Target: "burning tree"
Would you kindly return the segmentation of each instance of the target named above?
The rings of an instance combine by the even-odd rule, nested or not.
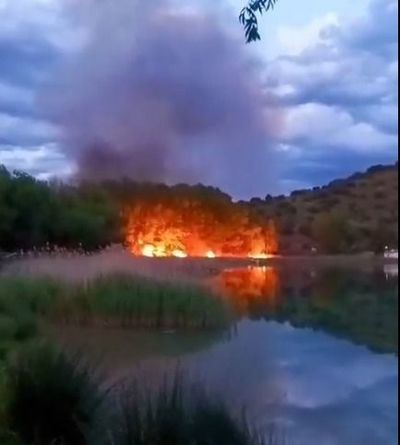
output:
[[[228,195],[223,194],[217,190],[199,186],[176,186],[169,188],[162,189],[162,193],[155,194],[151,189],[148,193],[140,193],[125,207],[126,243],[134,255],[154,256],[158,257],[167,256],[183,257],[188,256],[211,257],[247,257],[262,258],[278,253],[278,235],[274,222],[262,220],[252,215],[248,207],[234,203]]]

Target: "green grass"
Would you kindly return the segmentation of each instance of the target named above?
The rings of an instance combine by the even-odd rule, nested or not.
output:
[[[57,297],[61,294],[62,285],[52,280],[48,279],[8,278],[0,278],[0,362],[6,358],[8,352],[16,347],[17,344],[23,342],[35,337],[38,333],[38,324],[39,318],[49,314],[51,309],[54,305]]]
[[[206,291],[194,286],[156,281],[129,275],[113,275],[99,277],[85,284],[69,284],[51,279],[15,278],[0,278],[0,435],[1,433],[1,414],[4,409],[4,395],[2,391],[4,384],[4,365],[10,354],[39,335],[41,322],[67,323],[81,325],[97,325],[109,327],[167,329],[194,329],[216,331],[228,327],[230,322],[230,312],[224,302]],[[0,436],[0,444],[7,443],[14,439]]]
[[[58,302],[56,316],[69,323],[88,324],[99,324],[108,326],[129,327],[174,328],[218,328],[225,327],[229,321],[229,312],[227,307],[221,300],[210,294],[210,292],[194,286],[167,282],[159,282],[144,278],[136,278],[126,275],[115,275],[100,277],[86,284],[73,288],[71,294],[66,296]]]
[[[37,329],[37,319],[41,318],[69,323],[86,325],[90,324],[117,327],[185,328],[204,329],[222,328],[228,326],[230,315],[226,304],[208,291],[197,286],[149,279],[130,275],[117,274],[106,276],[101,276],[82,284],[69,284],[48,279],[37,279],[17,278],[0,280],[0,332],[6,340],[22,340],[33,336]]]
[[[4,443],[21,443],[25,445],[48,445],[52,444],[75,445],[86,445],[93,428],[104,397],[104,392],[100,390],[100,382],[91,370],[83,364],[79,358],[72,358],[53,347],[43,343],[30,343],[19,350],[8,362],[4,369],[2,397],[3,403],[3,429],[0,422],[0,438],[3,437]]]
[[[239,418],[232,416],[226,406],[209,396],[203,391],[188,384],[181,373],[177,372],[172,380],[166,377],[160,388],[147,389],[143,382],[124,383],[105,390],[105,385],[93,370],[85,365],[79,358],[73,357],[46,343],[34,342],[24,346],[8,360],[3,372],[3,383],[0,387],[0,430],[0,443],[6,445],[198,445],[261,445],[266,443],[249,425],[243,415]],[[268,444],[278,443],[268,440]]]
[[[107,438],[101,445],[229,445],[260,445],[264,443],[259,435],[251,429],[243,415],[240,419],[233,417],[225,405],[207,395],[200,389],[187,384],[182,374],[177,373],[172,381],[167,379],[161,387],[151,391],[143,388],[143,384],[136,382],[117,388],[117,399],[114,403],[118,408],[111,420]]]

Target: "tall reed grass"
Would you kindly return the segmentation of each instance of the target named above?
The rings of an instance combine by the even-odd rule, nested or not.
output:
[[[229,322],[229,311],[224,302],[204,289],[194,285],[174,283],[165,281],[157,281],[147,278],[139,278],[121,274],[109,276],[102,276],[83,285],[76,285],[69,294],[58,302],[56,316],[68,322],[83,324],[100,324],[108,326],[129,327],[176,328],[217,328],[226,327]]]
[[[35,342],[25,346],[9,360],[5,370],[5,385],[3,423],[0,416],[0,440],[2,445],[251,445],[276,444],[266,441],[249,426],[244,416],[239,419],[231,415],[227,407],[187,383],[182,373],[176,373],[172,380],[167,378],[161,388],[149,389],[141,381],[130,384],[123,383],[107,389],[94,371],[86,366],[79,358],[73,357],[45,343]]]
[[[103,326],[169,328],[192,328],[211,329],[225,327],[229,324],[230,314],[226,303],[208,291],[192,284],[175,283],[125,274],[115,274],[106,276],[100,276],[87,282],[70,284],[52,279],[14,278],[4,278],[0,280],[0,333],[9,340],[18,340],[33,336],[37,328],[37,317],[76,324],[98,324]]]
[[[26,445],[87,445],[94,428],[105,393],[100,388],[100,381],[91,369],[84,365],[79,357],[71,357],[56,348],[44,343],[30,343],[19,350],[9,362],[5,368],[5,377],[3,383],[3,400],[5,423],[3,419],[3,435],[9,442],[14,441]]]
[[[137,382],[132,385],[124,386],[117,391],[118,409],[115,413],[115,417],[103,445],[249,445],[264,445],[262,437],[250,428],[244,416],[240,419],[234,418],[223,404],[211,398],[202,390],[188,385],[181,373],[177,373],[172,382],[166,380],[160,388],[154,391],[149,391]]]

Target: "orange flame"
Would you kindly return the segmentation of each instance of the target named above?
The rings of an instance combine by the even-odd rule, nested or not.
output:
[[[220,257],[247,257],[257,259],[265,259],[276,254],[278,249],[277,232],[272,221],[266,222],[263,226],[251,223],[249,217],[242,210],[218,221],[209,211],[203,209],[190,212],[170,207],[160,204],[151,206],[142,203],[129,210],[127,221],[126,241],[132,253],[149,257],[166,257],[170,256],[184,258],[188,256],[213,258]]]

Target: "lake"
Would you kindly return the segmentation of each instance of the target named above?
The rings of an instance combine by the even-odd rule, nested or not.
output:
[[[221,398],[238,414],[244,408],[251,423],[273,435],[277,443],[299,445],[388,445],[397,443],[398,289],[398,264],[385,265],[372,263],[350,264],[323,263],[316,261],[276,262],[259,265],[225,264],[221,267],[212,267],[208,261],[205,273],[194,273],[195,277],[222,295],[227,301],[235,315],[235,321],[229,330],[221,332],[139,331],[94,328],[58,327],[48,328],[52,337],[56,336],[67,348],[78,349],[97,362],[101,362],[110,382],[139,375],[150,386],[160,381],[164,375],[177,369],[184,369],[193,382],[200,383],[211,393]],[[27,271],[16,263],[13,270]]]

